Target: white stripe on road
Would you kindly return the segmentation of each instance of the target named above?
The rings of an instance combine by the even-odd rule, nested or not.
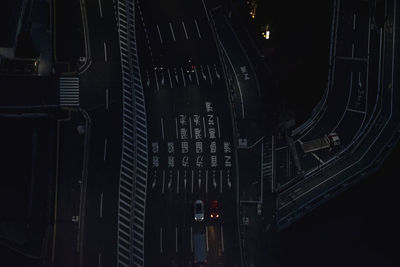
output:
[[[203,116],[203,124],[204,134],[204,138],[206,138],[206,128],[205,123],[205,119]]]
[[[182,20],[182,24],[187,41],[188,39],[188,37],[185,25],[183,21]]]
[[[222,168],[220,171],[220,193],[222,193]]]
[[[194,181],[194,172],[192,169],[191,182],[191,193],[193,193]]]
[[[197,70],[196,66],[194,66],[195,74],[197,82],[198,86],[199,85],[199,81],[198,77]]]
[[[219,118],[217,115],[217,124],[218,138],[220,138],[220,129]]]
[[[159,86],[157,74],[155,70],[154,69],[156,83],[157,90],[159,90]]]
[[[161,45],[163,42],[160,30],[158,24],[156,26],[157,28],[160,41]]]
[[[160,253],[164,252],[163,251],[163,241],[162,243],[163,239],[162,241],[163,237],[162,239],[163,230],[161,226],[160,228]]]
[[[357,110],[349,108],[347,108],[346,111],[356,112],[357,113],[364,114],[367,112],[363,111]]]
[[[103,157],[103,161],[106,161],[107,145],[107,138],[105,138],[104,145]]]
[[[183,69],[181,66],[181,71],[183,79],[184,87],[186,87],[185,75],[184,74]]]
[[[193,253],[193,230],[191,225],[190,230],[190,236],[191,250]]]
[[[221,238],[222,252],[224,252],[224,241],[223,228],[221,224]]]
[[[208,170],[206,170],[206,176],[205,174],[206,179],[205,183],[206,191],[207,194],[208,190]]]
[[[173,88],[172,81],[169,68],[167,70],[169,78],[171,88]]]
[[[103,42],[104,54],[104,59],[106,63],[107,61],[107,51],[106,44],[107,43]]]
[[[103,17],[102,11],[101,0],[98,0],[99,8],[100,17]]]
[[[209,65],[207,65],[207,67],[210,79],[210,83],[213,84],[213,82],[210,69]]]
[[[99,217],[102,218],[103,214],[103,193],[101,193],[100,196],[100,206],[99,213]]]
[[[201,39],[202,38],[200,33],[198,25],[196,19],[194,20],[195,22],[195,24],[199,38]]]
[[[352,43],[352,48],[351,57],[354,58],[354,43]]]
[[[164,124],[162,116],[161,118],[161,130],[162,138],[164,141]]]
[[[322,164],[324,164],[324,161],[313,152],[310,153]]]
[[[174,33],[172,26],[172,25],[170,22],[169,24],[171,32],[172,33],[173,41],[176,41]]]
[[[162,193],[164,193],[165,181],[165,170],[163,170],[162,183]]]
[[[189,123],[190,129],[189,127],[190,134],[190,138],[193,138],[192,133],[192,126],[191,117],[189,117]]]
[[[356,15],[354,12],[353,19],[353,30],[355,30],[356,22]]]
[[[98,266],[101,267],[101,256],[102,256],[100,252],[98,254]]]
[[[177,227],[176,225],[175,232],[175,241],[176,247],[175,245],[176,251],[177,253],[178,251],[178,232]]]
[[[109,106],[108,103],[109,105],[108,96],[108,90],[107,88],[105,92],[106,94],[106,109],[107,111]]]
[[[208,230],[206,225],[206,232],[205,230],[206,234],[206,247],[207,253],[209,251],[208,236]]]

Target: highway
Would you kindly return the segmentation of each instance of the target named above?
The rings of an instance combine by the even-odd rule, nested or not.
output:
[[[236,225],[236,180],[232,124],[226,86],[223,73],[203,1],[169,1],[167,5],[165,1],[140,1],[136,7],[137,23],[138,52],[143,86],[146,99],[149,169],[146,208],[145,247],[145,261],[147,266],[190,266],[193,262],[193,234],[205,233],[208,266],[239,266],[238,236]],[[205,220],[199,222],[194,221],[194,201],[198,199],[204,201]],[[218,220],[210,218],[209,208],[212,200],[218,200],[221,216]]]

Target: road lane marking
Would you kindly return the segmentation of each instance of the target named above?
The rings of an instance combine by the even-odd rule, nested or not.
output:
[[[105,90],[106,96],[106,109],[107,111],[109,106],[108,103],[109,105],[108,96],[108,89]]]
[[[197,82],[198,86],[199,84],[199,80],[197,72],[197,70],[196,66],[194,66],[195,74]]]
[[[160,253],[164,252],[163,251],[163,246],[162,241],[163,237],[162,239],[163,236],[162,233],[163,235],[163,230],[161,226],[160,229]]]
[[[223,228],[221,224],[221,238],[222,252],[224,252],[224,241]]]
[[[352,48],[351,57],[354,58],[354,43],[352,43]]]
[[[172,33],[173,41],[176,41],[174,33],[172,26],[172,25],[170,22],[169,24],[171,32]]]
[[[193,230],[191,225],[190,230],[190,240],[191,250],[193,253]]]
[[[101,265],[101,257],[102,257],[101,253],[98,253],[98,266],[100,267]]]
[[[162,193],[164,193],[165,181],[165,170],[163,170],[162,181]]]
[[[190,129],[189,127],[190,136],[191,140],[193,138],[192,133],[192,124],[191,117],[189,117],[189,123]]]
[[[217,115],[217,124],[218,138],[220,138],[220,129],[219,118]]]
[[[183,79],[184,87],[186,87],[186,83],[184,74],[183,69],[181,66],[181,71]]]
[[[103,160],[104,161],[106,161],[107,145],[107,138],[105,138],[104,145]]]
[[[179,194],[179,179],[180,179],[179,175],[179,173],[180,175],[179,170],[177,170],[177,187],[176,185],[177,189],[177,194]]]
[[[101,0],[98,0],[99,8],[100,17],[103,17],[102,11]]]
[[[213,84],[213,82],[210,69],[209,65],[207,65],[207,67],[210,79],[210,83]]]
[[[324,161],[313,152],[310,153],[322,164],[324,164]]]
[[[367,112],[363,111],[349,108],[347,108],[346,111],[356,112],[357,113],[364,114]]]
[[[171,88],[173,88],[172,81],[169,68],[167,68],[167,70],[169,78]]]
[[[106,44],[107,43],[103,42],[104,54],[104,59],[106,63],[107,61],[107,53]]]
[[[207,253],[209,251],[208,236],[208,229],[206,225],[206,232],[205,230],[206,234],[206,247]]]
[[[182,23],[182,24],[186,38],[188,41],[188,37],[186,29],[184,22],[183,20]]]
[[[206,6],[204,2],[204,0],[202,0],[202,2],[204,9],[208,22],[210,22],[209,16],[207,10]]]
[[[175,243],[176,247],[175,245],[176,251],[177,253],[178,251],[178,232],[177,227],[176,225],[175,232]]]
[[[206,170],[206,182],[205,180],[206,194],[208,191],[208,170]]]
[[[161,118],[161,130],[162,138],[164,141],[164,124],[162,116]]]
[[[158,24],[156,25],[159,37],[161,45],[163,42],[163,41],[160,30]]]
[[[197,22],[196,18],[194,21],[195,21],[195,25],[197,30],[198,35],[201,40],[202,37],[201,36]]]
[[[158,79],[157,75],[156,70],[154,70],[156,83],[157,90],[159,90],[159,86]]]
[[[101,193],[100,196],[100,204],[99,217],[102,218],[103,212],[103,193]]]
[[[203,122],[204,136],[205,139],[206,137],[206,128],[205,123],[205,119],[203,116],[203,120],[202,118]]]
[[[353,30],[355,30],[356,22],[356,15],[354,12],[353,17]]]
[[[176,139],[178,139],[178,126],[177,119],[175,116],[175,124],[176,128],[175,126],[176,132]]]

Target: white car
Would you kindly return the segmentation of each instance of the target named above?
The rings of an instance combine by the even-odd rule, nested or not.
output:
[[[194,204],[194,217],[195,221],[202,221],[204,218],[204,204],[202,200],[196,200]]]

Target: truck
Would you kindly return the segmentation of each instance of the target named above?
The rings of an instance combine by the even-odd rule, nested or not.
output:
[[[324,149],[331,148],[331,147],[340,145],[340,140],[339,136],[335,133],[331,133],[327,135],[325,134],[323,137],[300,143],[302,150],[303,148],[304,153],[308,153],[313,152]]]
[[[206,267],[207,265],[207,260],[206,245],[206,241],[205,234],[195,234],[193,235],[194,249],[194,266],[199,267]]]

